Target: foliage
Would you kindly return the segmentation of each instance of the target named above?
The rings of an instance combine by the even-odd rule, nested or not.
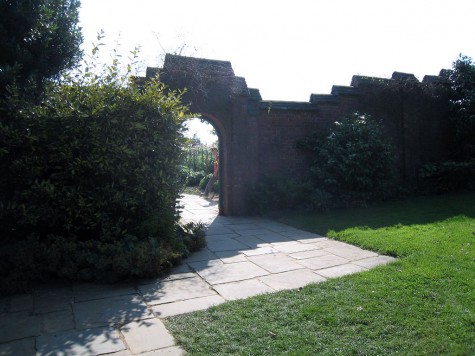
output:
[[[211,173],[209,174],[204,176],[200,181],[198,185],[198,188],[202,191],[204,191],[208,183],[213,175],[213,173]],[[214,193],[219,193],[219,180],[216,180],[213,185],[212,189],[210,190]]]
[[[453,69],[444,72],[450,86],[450,97],[451,111],[450,121],[452,125],[452,131],[448,132],[450,139],[449,152],[448,156],[449,160],[427,164],[418,172],[421,179],[421,189],[425,192],[443,192],[467,189],[475,189],[475,96],[475,65],[470,57],[461,55],[453,64]]]
[[[183,151],[183,162],[181,168],[181,175],[185,187],[199,187],[204,179],[208,177],[209,174],[213,172],[213,167],[214,159],[210,148],[201,146],[197,147],[185,147]]]
[[[78,23],[78,10],[81,3],[77,0],[17,0],[13,1],[0,1],[0,97],[2,98],[15,87],[31,96],[33,88],[41,89],[46,79],[57,77],[61,70],[72,68],[78,62],[81,57],[80,45],[82,41],[82,36]],[[35,94],[39,93],[35,89]]]
[[[190,222],[180,226],[180,231],[184,238],[187,249],[187,252],[195,252],[205,247],[206,247],[205,226],[202,222],[198,223]]]
[[[156,274],[186,252],[186,244],[177,233],[176,201],[180,190],[179,167],[181,160],[181,123],[187,116],[187,108],[181,104],[181,94],[167,89],[157,78],[141,86],[130,79],[131,65],[124,72],[116,57],[99,75],[93,61],[64,77],[60,83],[48,86],[43,101],[32,110],[24,110],[19,106],[16,115],[19,124],[1,123],[0,134],[3,142],[0,154],[0,164],[4,169],[0,181],[0,233],[3,245],[9,245],[13,251],[2,259],[0,278],[9,279],[12,266],[19,267],[18,277],[31,278],[49,274],[72,279],[100,280],[105,278],[113,279]],[[28,263],[17,259],[32,258]]]
[[[280,176],[269,176],[260,180],[253,188],[249,197],[250,204],[254,212],[259,214],[282,210],[293,209],[300,209],[304,208],[310,210],[317,210],[321,211],[325,210],[329,207],[331,196],[330,194],[317,188],[314,188],[310,181],[303,181],[296,179]]]
[[[182,171],[184,173],[185,181],[185,186],[195,187],[200,185],[200,183],[207,175],[202,171],[198,171],[188,170],[188,168],[183,166]]]
[[[372,200],[386,198],[391,195],[394,182],[394,174],[392,166],[393,156],[392,148],[383,134],[381,123],[367,114],[354,113],[354,114],[334,124],[326,138],[315,134],[298,143],[299,147],[310,154],[310,170],[315,186],[334,195],[338,199],[350,204]]]
[[[229,302],[206,310],[166,319],[167,327],[181,346],[190,354],[275,355],[287,354],[310,355],[436,355],[473,355],[475,351],[474,323],[475,319],[475,271],[473,267],[475,252],[472,233],[475,229],[475,194],[436,197],[381,204],[376,208],[341,209],[325,213],[295,215],[285,220],[298,228],[304,225],[309,230],[321,234],[329,231],[334,238],[398,256],[398,260],[388,265],[297,289],[262,295],[243,300]]]
[[[212,153],[211,148],[200,146],[196,147],[188,147],[184,149],[183,157],[184,159],[184,165],[188,170],[197,171],[202,171],[207,174],[213,172],[213,168],[214,158]]]
[[[456,191],[466,189],[475,189],[475,159],[463,161],[458,162],[454,161],[447,161],[435,164],[427,164],[420,170],[421,184],[420,189],[424,192],[430,193],[439,192],[445,192]]]
[[[475,65],[471,58],[466,56],[461,56],[453,63],[453,68],[449,73],[448,78],[451,86],[452,98],[451,96],[452,112],[451,119],[454,125],[455,130],[453,140],[453,158],[457,160],[465,160],[475,157]]]

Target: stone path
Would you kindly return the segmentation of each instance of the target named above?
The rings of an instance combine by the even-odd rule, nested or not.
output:
[[[101,355],[122,356],[139,354],[144,356],[161,355],[183,355],[183,350],[176,346],[173,338],[163,325],[162,318],[203,309],[228,301],[281,290],[296,288],[352,273],[364,271],[375,266],[390,262],[394,259],[272,221],[258,218],[217,217],[218,206],[216,201],[210,202],[196,196],[184,195],[182,219],[186,221],[202,221],[207,224],[207,248],[193,254],[166,278],[138,281],[137,283],[111,286],[81,284],[50,286],[35,290],[32,294],[17,295],[0,299],[0,355]]]

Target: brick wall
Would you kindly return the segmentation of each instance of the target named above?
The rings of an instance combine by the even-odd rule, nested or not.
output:
[[[448,92],[442,77],[428,75],[421,83],[411,74],[395,72],[391,78],[377,78],[354,76],[350,86],[334,86],[330,94],[311,94],[309,102],[263,101],[258,89],[248,88],[245,79],[235,75],[230,62],[167,55],[162,69],[151,68],[147,69],[147,77],[160,73],[160,77],[170,88],[179,89],[188,88],[183,100],[190,104],[191,111],[209,119],[217,129],[220,140],[220,213],[226,215],[246,215],[251,211],[247,198],[252,187],[259,179],[268,176],[304,177],[308,172],[306,157],[296,146],[296,142],[315,132],[325,133],[334,122],[355,111],[371,114],[383,121],[385,134],[395,147],[396,163],[401,182],[409,184],[417,179],[417,172],[424,163],[445,159],[447,151],[446,133],[448,129]],[[137,78],[138,82],[143,82],[146,78]]]

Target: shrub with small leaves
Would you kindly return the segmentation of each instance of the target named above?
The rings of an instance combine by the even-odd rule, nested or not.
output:
[[[39,273],[71,279],[101,280],[142,276],[156,274],[187,251],[181,235],[177,233],[178,219],[176,204],[182,184],[179,167],[181,163],[182,122],[187,118],[188,109],[180,102],[181,94],[167,89],[157,78],[140,85],[131,78],[131,65],[124,71],[115,58],[99,75],[94,65],[86,65],[48,87],[41,103],[31,110],[18,110],[17,117],[20,123],[13,126],[0,125],[0,135],[22,139],[7,141],[0,154],[1,165],[9,167],[0,178],[0,233],[3,245],[13,248],[0,265],[0,279],[8,279],[15,259],[30,255],[28,250],[35,249],[28,264],[16,261],[24,278],[35,278]]]
[[[335,123],[326,136],[316,135],[311,136],[299,143],[299,147],[310,153],[311,161],[310,169],[315,186],[331,194],[345,204],[363,203],[370,200],[380,199],[388,197],[392,194],[394,186],[393,153],[392,147],[383,133],[382,126],[379,121],[366,114],[355,113],[348,117]]]

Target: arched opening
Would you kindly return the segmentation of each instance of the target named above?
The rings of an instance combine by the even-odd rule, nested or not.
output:
[[[184,124],[187,130],[185,131],[186,143],[185,162],[188,173],[196,175],[201,179],[196,190],[196,180],[190,179],[195,186],[195,189],[187,189],[192,193],[202,195],[211,175],[215,173],[213,148],[218,150],[218,157],[217,161],[218,175],[216,182],[212,187],[207,198],[211,204],[217,204],[219,208],[219,215],[225,215],[225,207],[226,195],[224,187],[226,183],[224,166],[226,162],[223,128],[222,124],[211,115],[200,114],[200,117],[189,119]],[[202,179],[201,172],[205,173]],[[198,172],[191,171],[196,168]]]

